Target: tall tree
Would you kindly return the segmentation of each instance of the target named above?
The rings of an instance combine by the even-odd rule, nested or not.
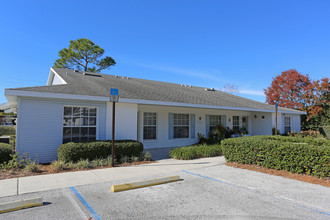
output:
[[[71,69],[77,69],[90,72],[99,72],[103,70],[108,69],[116,64],[115,60],[111,57],[107,56],[103,58],[100,58],[104,55],[104,50],[100,46],[96,45],[91,40],[84,38],[79,39],[70,41],[70,44],[68,48],[65,48],[59,51],[59,58],[55,62],[54,67],[64,68]]]
[[[321,113],[322,114],[325,108],[330,106],[330,82],[329,78],[325,77],[320,80],[313,81],[313,83],[308,86],[305,94],[304,97],[306,101],[305,108],[308,112],[310,117]]]
[[[314,81],[307,89],[305,96],[306,102],[305,109],[307,112],[307,116],[302,116],[302,127],[309,131],[309,129],[316,130],[319,126],[326,125],[330,125],[330,82],[329,78],[325,77],[320,80]]]
[[[304,109],[306,102],[304,96],[307,90],[312,83],[312,82],[308,75],[303,75],[299,73],[294,69],[290,69],[290,70],[282,72],[282,74],[275,77],[271,84],[268,88],[264,90],[266,97],[266,102],[269,104],[273,104],[278,103],[279,106],[302,110]]]
[[[329,78],[326,77],[315,81],[310,79],[308,75],[304,75],[291,68],[290,70],[282,72],[282,73],[274,78],[270,86],[264,90],[266,97],[266,102],[269,104],[273,104],[278,103],[279,106],[297,109],[298,110],[307,111],[307,116],[302,116],[302,125],[303,129],[317,129],[318,126],[322,125],[326,125],[330,123],[330,83]]]

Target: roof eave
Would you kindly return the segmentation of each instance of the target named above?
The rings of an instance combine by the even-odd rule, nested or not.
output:
[[[207,105],[201,104],[185,103],[173,102],[162,101],[148,100],[136,99],[120,98],[119,101],[123,103],[132,103],[150,105],[172,106],[179,107],[205,108],[211,109],[243,111],[258,112],[265,112],[274,113],[276,110],[259,109],[251,108],[237,107],[223,106]],[[44,92],[40,92],[28,91],[20,90],[6,89],[5,92],[6,97],[25,97],[46,98],[63,99],[93,101],[105,102],[109,102],[109,97],[101,96],[92,96],[73,94],[54,93]],[[296,114],[302,115],[307,113],[300,111],[285,111],[281,110],[283,111],[278,111],[279,113]]]

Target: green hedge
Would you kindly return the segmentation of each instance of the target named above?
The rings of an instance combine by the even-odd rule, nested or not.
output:
[[[192,146],[176,148],[170,151],[170,156],[175,159],[189,160],[194,159],[206,157],[210,157],[221,156],[222,154],[220,145],[195,145],[197,146]]]
[[[326,140],[321,140],[310,138],[280,137],[282,136],[255,136],[253,137],[246,137],[227,139],[221,142],[223,154],[228,162],[235,162],[243,164],[256,164],[268,168],[272,168],[280,170],[284,170],[295,173],[304,174],[306,173],[320,177],[330,177],[330,141]]]
[[[330,139],[330,126],[323,126],[321,127],[320,128],[320,133],[325,136],[329,139]]]
[[[0,136],[5,135],[15,135],[16,133],[16,127],[10,126],[0,126]]]
[[[69,162],[71,161],[76,162],[82,159],[86,159],[93,160],[99,158],[105,158],[111,155],[112,149],[112,141],[95,141],[93,142],[70,142],[62,145],[57,149],[58,155],[58,159],[65,162]],[[143,151],[143,144],[137,141],[131,140],[119,140],[115,142],[115,158],[119,161],[121,157],[128,156],[139,156]]]
[[[11,156],[9,155],[13,154],[13,149],[11,145],[3,143],[0,143],[0,163],[7,162],[11,159]]]

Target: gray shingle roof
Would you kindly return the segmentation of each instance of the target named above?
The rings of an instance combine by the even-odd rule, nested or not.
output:
[[[110,88],[118,88],[120,97],[121,98],[158,101],[184,103],[206,105],[225,107],[250,108],[264,110],[274,110],[274,106],[252,100],[238,96],[219,91],[205,91],[206,88],[193,86],[191,87],[186,87],[178,84],[156,81],[134,78],[129,78],[117,77],[113,75],[101,74],[96,74],[102,77],[99,77],[84,75],[82,71],[78,73],[71,70],[57,68],[53,68],[55,72],[61,76],[68,84],[58,85],[31,87],[19,88],[11,89],[14,90],[18,90],[40,92],[59,93],[68,94],[109,97]],[[284,111],[288,111],[297,113],[302,112],[292,109],[279,107],[279,110]],[[93,75],[97,73],[89,73]]]

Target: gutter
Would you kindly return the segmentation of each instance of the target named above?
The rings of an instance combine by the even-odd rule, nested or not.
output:
[[[124,103],[152,105],[170,106],[179,107],[203,108],[213,109],[226,110],[244,111],[257,112],[262,112],[275,113],[275,108],[274,110],[260,109],[240,107],[215,106],[214,105],[196,104],[187,103],[173,102],[161,101],[147,100],[135,99],[119,98],[119,102]],[[58,93],[40,92],[28,91],[18,90],[6,89],[5,92],[7,99],[15,97],[25,97],[46,98],[63,99],[91,101],[106,102],[110,102],[109,97],[99,96],[90,96],[84,95],[68,94]],[[308,113],[300,111],[284,111],[282,110],[278,113],[297,114],[302,115]]]

